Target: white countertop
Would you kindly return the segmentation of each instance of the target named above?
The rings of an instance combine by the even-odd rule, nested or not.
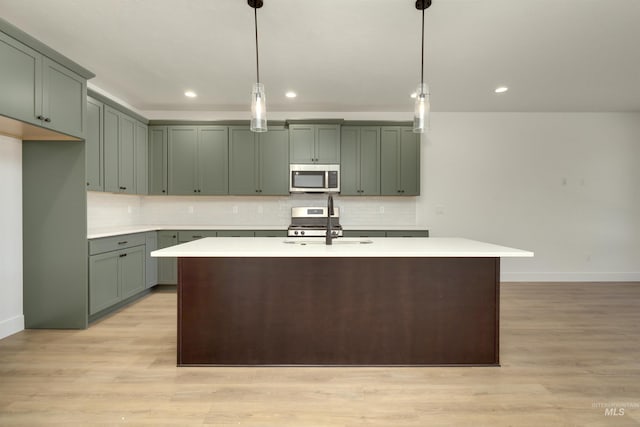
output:
[[[93,239],[127,234],[138,233],[161,230],[259,230],[286,230],[289,225],[199,225],[136,225],[105,227],[95,228],[88,230],[87,239]],[[343,225],[343,229],[356,231],[365,230],[426,230],[428,227],[420,226],[355,226]]]
[[[286,238],[270,237],[250,238],[217,237],[219,238],[206,238],[154,251],[150,255],[154,257],[530,257],[534,256],[533,252],[501,246],[483,242],[460,238],[339,238],[334,240],[333,245],[329,246],[324,244],[324,238]]]
[[[226,226],[222,225],[133,225],[129,226],[123,226],[105,227],[89,230],[87,234],[88,239],[100,238],[128,234],[162,230],[246,230],[286,230],[288,226],[239,225],[230,225]]]

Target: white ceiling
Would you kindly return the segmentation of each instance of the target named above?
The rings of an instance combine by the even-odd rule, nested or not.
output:
[[[433,111],[640,111],[640,0],[435,0],[426,13],[425,79],[431,87]],[[1,17],[97,74],[91,83],[141,110],[192,110],[237,111],[248,110],[250,91],[256,77],[253,11],[244,0],[0,0]],[[409,96],[419,82],[421,13],[414,8],[414,0],[264,0],[265,6],[258,11],[261,81],[265,84],[269,111],[412,111],[413,103]],[[496,96],[492,90],[501,84],[511,87],[508,93]],[[182,92],[191,88],[200,95],[195,99],[186,99]],[[283,96],[288,89],[299,93],[293,101]]]

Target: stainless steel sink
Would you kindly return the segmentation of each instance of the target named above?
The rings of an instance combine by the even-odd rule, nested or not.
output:
[[[299,239],[301,238],[283,240],[283,243],[287,244],[304,245],[325,245],[325,239],[321,237],[317,238],[311,239]],[[332,243],[333,245],[356,244],[370,244],[374,242],[367,239],[347,238],[335,238]]]

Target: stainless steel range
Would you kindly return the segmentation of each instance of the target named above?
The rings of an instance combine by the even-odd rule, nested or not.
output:
[[[291,215],[292,219],[291,224],[288,229],[288,236],[293,237],[325,237],[327,230],[327,207],[293,207]],[[343,231],[339,221],[340,213],[339,208],[335,207],[334,213],[331,217],[331,222],[332,236],[339,237],[343,236]]]

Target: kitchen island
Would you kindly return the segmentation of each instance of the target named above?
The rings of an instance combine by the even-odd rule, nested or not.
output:
[[[153,257],[178,257],[178,329],[177,362],[179,366],[220,365],[499,365],[499,295],[500,257],[533,257],[531,252],[471,240],[454,238],[406,238],[336,239],[331,246],[324,245],[324,239],[244,238],[207,238],[152,252]]]

